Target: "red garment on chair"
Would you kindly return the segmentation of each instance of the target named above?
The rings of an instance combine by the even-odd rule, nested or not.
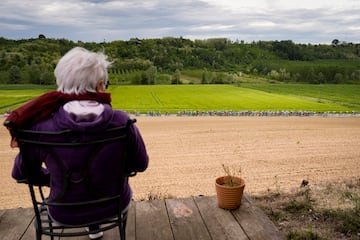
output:
[[[56,91],[52,91],[35,98],[17,109],[12,111],[8,117],[6,118],[5,122],[11,122],[11,126],[8,130],[9,130],[12,137],[11,143],[11,147],[16,147],[17,145],[12,132],[11,127],[22,128],[27,128],[49,117],[53,113],[66,103],[73,100],[93,100],[102,103],[110,104],[111,100],[111,96],[110,93],[98,92],[88,92],[84,94],[67,94],[60,92]]]

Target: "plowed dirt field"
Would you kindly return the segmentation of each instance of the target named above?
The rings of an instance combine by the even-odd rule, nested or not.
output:
[[[150,158],[150,163],[147,171],[139,174],[130,180],[133,187],[135,200],[146,199],[150,197],[186,197],[194,195],[215,195],[214,180],[218,175],[223,175],[222,164],[242,167],[242,175],[246,180],[246,192],[251,195],[255,195],[271,190],[289,191],[300,186],[303,179],[307,179],[310,183],[336,182],[349,179],[360,178],[360,117],[330,117],[326,118],[320,117],[137,117],[137,124],[145,140]],[[30,201],[27,187],[16,183],[11,177],[12,164],[18,149],[9,148],[10,139],[6,129],[2,127],[0,131],[0,179],[0,209],[23,207],[30,207]]]

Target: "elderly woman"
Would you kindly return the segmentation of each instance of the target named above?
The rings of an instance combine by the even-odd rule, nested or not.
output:
[[[111,65],[104,54],[91,52],[83,48],[75,47],[60,59],[55,70],[56,81],[58,89],[38,97],[12,112],[6,121],[12,122],[15,127],[26,128],[42,131],[57,131],[68,129],[79,131],[102,131],[106,129],[125,125],[130,118],[125,112],[118,110],[113,110],[110,105],[110,94],[105,92],[108,84],[107,68]],[[83,224],[113,216],[116,211],[115,207],[104,206],[100,209],[90,209],[85,212],[75,209],[68,211],[60,210],[55,207],[49,210],[52,218],[59,223],[68,224]],[[131,125],[127,153],[132,162],[126,163],[126,171],[131,172],[145,171],[148,165],[148,157],[144,142],[138,129],[135,125]],[[45,160],[46,168],[42,168],[43,160],[39,159],[39,163],[34,163],[31,172],[36,172],[38,184],[50,186],[49,200],[60,191],[61,180],[58,176],[59,169],[54,165],[53,161]],[[111,149],[105,166],[101,165],[103,160],[97,161],[99,171],[93,171],[94,179],[100,179],[96,184],[106,189],[116,188],[115,183],[109,185],[109,179],[116,181],[116,176],[111,175],[113,166],[120,157],[113,156]],[[20,155],[17,155],[12,173],[13,178],[19,180],[24,179]],[[123,194],[123,205],[127,207],[133,194],[127,181]],[[91,239],[102,237],[102,232],[89,235]],[[82,159],[76,159],[76,163],[67,163],[75,165],[86,161]],[[18,146],[14,136],[11,142],[12,147]],[[74,195],[81,196],[86,193],[79,192]],[[106,182],[100,175],[106,175]]]

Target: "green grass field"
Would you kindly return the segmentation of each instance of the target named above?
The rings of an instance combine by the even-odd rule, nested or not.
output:
[[[358,111],[360,110],[360,85],[342,84],[319,84],[315,85],[311,84],[242,84],[242,88],[243,87],[259,90],[265,92],[297,97],[311,100],[321,102],[338,104],[352,109]]]
[[[278,84],[274,85],[266,84],[244,84],[239,87],[231,85],[163,85],[141,86],[111,86],[108,91],[112,93],[112,104],[115,109],[122,109],[129,112],[135,112],[145,113],[151,111],[156,111],[174,113],[181,111],[187,111],[232,110],[236,111],[247,110],[267,110],[274,111],[281,110],[326,112],[331,111],[341,112],[350,111],[360,111],[360,85],[325,85],[321,86],[302,84]],[[8,109],[12,110],[30,99],[43,93],[49,91],[49,87],[40,90],[38,86],[29,85],[12,87],[6,86],[0,86],[0,113],[4,113]]]

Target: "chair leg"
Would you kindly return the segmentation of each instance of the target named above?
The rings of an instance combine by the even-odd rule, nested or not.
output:
[[[34,223],[36,238],[36,240],[41,240],[42,236],[42,235],[38,227],[38,226],[36,219]]]
[[[126,240],[126,230],[125,232],[126,226],[126,222],[125,224],[122,220],[119,226],[119,231],[120,239],[122,240]]]
[[[52,220],[49,214],[47,214],[49,228],[51,233],[53,233],[53,227]],[[54,236],[50,236],[50,239],[53,240],[54,240]]]
[[[119,228],[120,232],[119,230],[120,238],[122,240],[126,240],[126,235],[124,230],[122,226],[119,226]]]
[[[122,214],[120,221],[119,229],[120,239],[122,240],[126,240],[126,230],[127,216],[127,212],[123,213],[125,214]]]
[[[36,240],[41,240],[41,235],[37,230],[36,233]]]

